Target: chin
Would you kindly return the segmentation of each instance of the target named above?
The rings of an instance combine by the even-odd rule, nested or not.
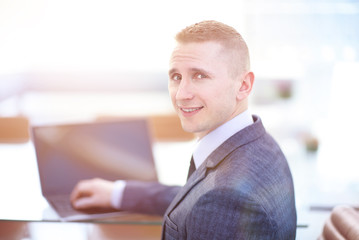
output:
[[[185,132],[194,133],[194,131],[190,128],[183,125],[182,126],[182,127]]]
[[[182,127],[185,132],[194,133],[196,133],[196,129],[192,126],[187,125],[189,124],[183,124],[182,122]]]

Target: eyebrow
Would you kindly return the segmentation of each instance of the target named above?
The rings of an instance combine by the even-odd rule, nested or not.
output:
[[[211,75],[211,72],[208,71],[202,68],[190,68],[190,70],[189,68],[190,72],[202,72],[206,74]],[[175,68],[173,68],[169,70],[168,74],[170,75],[176,72],[177,72],[179,71]]]
[[[172,75],[173,73],[177,72],[177,69],[175,68],[173,68],[168,71],[168,75]]]

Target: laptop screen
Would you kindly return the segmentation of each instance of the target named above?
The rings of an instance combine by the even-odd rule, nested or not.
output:
[[[70,124],[46,126],[37,126],[32,128],[32,135],[35,147],[40,178],[43,195],[46,196],[53,194],[69,194],[78,181],[97,177],[109,180],[117,180],[121,179],[125,180],[132,179],[148,181],[158,181],[152,151],[152,146],[146,119],[132,119],[130,120],[122,120],[110,122],[96,122],[76,124]]]

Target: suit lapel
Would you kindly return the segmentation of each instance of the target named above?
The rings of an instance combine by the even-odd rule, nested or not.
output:
[[[169,215],[176,207],[186,196],[191,190],[195,186],[205,178],[208,170],[216,167],[231,153],[236,149],[248,143],[253,141],[261,136],[266,132],[259,117],[253,116],[254,123],[251,125],[240,131],[231,137],[220,146],[216,150],[212,152],[202,165],[191,175],[187,182],[171,203],[166,212],[166,215]]]
[[[194,171],[187,181],[187,182],[182,188],[180,192],[179,192],[171,203],[167,210],[166,215],[169,215],[175,207],[179,204],[192,188],[204,179],[206,175],[206,167],[202,165],[195,171]]]
[[[253,141],[262,136],[266,132],[263,126],[260,118],[256,116],[253,116],[254,123],[238,132],[231,137],[227,140],[214,151],[213,151],[205,161],[206,169],[214,168],[218,165],[229,155],[235,150],[248,143]]]

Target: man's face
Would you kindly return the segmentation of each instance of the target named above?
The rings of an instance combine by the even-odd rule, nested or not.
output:
[[[193,43],[179,44],[174,50],[170,60],[169,81],[168,85],[169,91],[173,105],[180,118],[182,126],[185,131],[196,133],[199,138],[204,136],[219,126],[231,119],[238,114],[238,106],[239,102],[237,96],[241,83],[239,79],[233,79],[228,68],[230,60],[220,44],[215,42],[203,42],[199,43]]]

